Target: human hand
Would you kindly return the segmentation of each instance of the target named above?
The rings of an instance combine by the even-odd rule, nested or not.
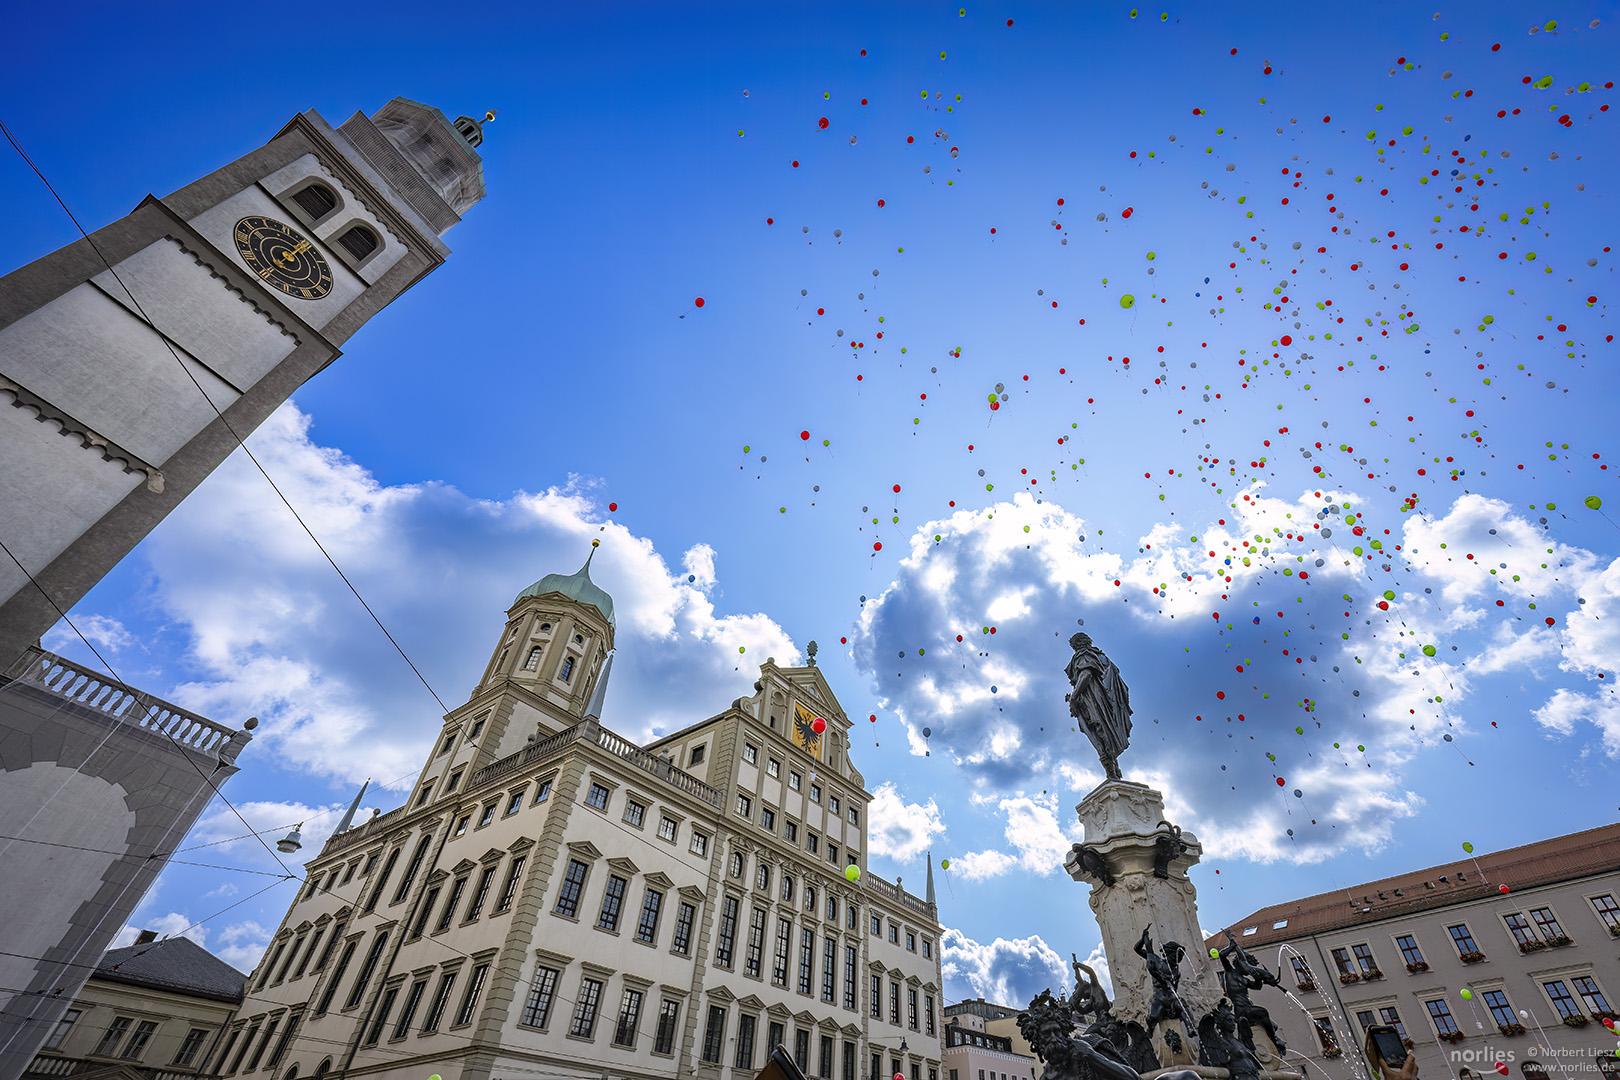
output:
[[[1409,1053],[1400,1071],[1393,1080],[1416,1080],[1418,1073],[1418,1066],[1416,1057],[1414,1053]]]

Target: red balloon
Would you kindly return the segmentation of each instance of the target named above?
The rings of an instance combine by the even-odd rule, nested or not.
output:
[[[1285,778],[1278,777],[1276,781],[1279,786],[1285,786]]]
[[[1291,345],[1292,341],[1291,335],[1285,335],[1280,338],[1280,345],[1287,346]]]
[[[828,128],[830,123],[828,118],[822,117],[818,122],[818,127],[824,130]]]
[[[874,713],[869,718],[872,723],[875,723],[877,719]]]
[[[1499,892],[1503,894],[1509,894],[1509,886],[1505,884],[1499,885]]]
[[[1510,1075],[1510,1070],[1507,1064],[1502,1062],[1497,1062],[1494,1069],[1504,1076]]]
[[[873,546],[874,551],[882,551],[882,546],[881,542],[875,542]]]
[[[617,502],[610,502],[608,508],[610,512],[616,512],[618,508]]]
[[[694,302],[696,307],[701,308],[704,306],[705,302],[702,297],[697,297]]]
[[[800,436],[801,440],[808,440],[811,434],[806,430],[800,432]]]
[[[813,720],[811,725],[814,732],[819,735],[825,732],[827,725],[825,719],[818,717]]]
[[[901,485],[897,484],[893,486],[893,491],[897,493],[901,491]]]

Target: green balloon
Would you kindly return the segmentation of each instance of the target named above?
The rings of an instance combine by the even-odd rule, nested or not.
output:
[[[1422,650],[1422,651],[1425,656],[1432,657],[1436,655],[1437,651],[1434,645],[1425,645]]]
[[[1210,959],[1219,959],[1219,950],[1212,947],[1209,951]]]
[[[943,859],[941,862],[942,869],[948,870],[951,862],[947,859]]]
[[[858,866],[852,864],[846,867],[845,874],[846,879],[852,883],[858,880],[860,876],[860,870]]]
[[[1134,307],[1135,301],[1134,295],[1128,293],[1121,296],[1120,301],[1120,306],[1124,309],[1129,309]]]
[[[1474,848],[1471,842],[1465,842],[1461,845],[1465,853],[1473,853]]]
[[[1460,993],[1463,999],[1466,1000],[1472,1000],[1473,995],[1471,989],[1463,988]]]
[[[1586,507],[1593,510],[1597,510],[1601,509],[1602,503],[1602,499],[1596,495],[1590,495],[1585,498],[1584,503]]]

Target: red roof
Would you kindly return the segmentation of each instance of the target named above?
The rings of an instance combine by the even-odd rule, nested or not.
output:
[[[1266,907],[1232,924],[1229,929],[1244,947],[1279,942],[1482,899],[1499,892],[1501,883],[1515,890],[1572,880],[1620,869],[1620,824],[1612,824],[1496,852],[1465,857],[1454,863],[1430,867],[1328,893]],[[1206,948],[1226,945],[1224,931],[1206,940]]]

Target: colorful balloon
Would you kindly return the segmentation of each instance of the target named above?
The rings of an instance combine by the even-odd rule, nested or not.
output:
[[[846,879],[852,883],[856,882],[860,876],[860,870],[858,866],[852,864],[846,867],[845,874]]]
[[[1134,307],[1135,301],[1134,295],[1128,293],[1121,296],[1120,301],[1120,306],[1124,309],[1129,309]]]
[[[1467,853],[1473,853],[1474,848],[1471,842],[1464,842],[1462,845],[1463,850]]]
[[[827,724],[824,718],[816,717],[813,721],[811,726],[813,731],[818,735],[822,734],[826,731]]]

